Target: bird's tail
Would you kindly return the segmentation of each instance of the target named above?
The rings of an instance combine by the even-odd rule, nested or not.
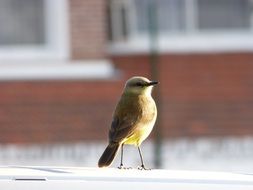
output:
[[[107,167],[111,164],[115,157],[119,149],[120,145],[119,143],[110,143],[106,148],[99,160],[98,162],[98,166],[101,167]]]

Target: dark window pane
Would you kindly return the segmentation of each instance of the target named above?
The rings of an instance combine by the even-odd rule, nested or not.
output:
[[[137,29],[141,32],[147,32],[148,30],[148,5],[150,0],[135,0],[136,7],[137,21]]]
[[[125,38],[129,35],[127,29],[127,12],[125,8],[123,6],[120,10],[120,14],[122,19],[120,20],[122,20],[121,24],[122,32],[122,36]]]
[[[159,3],[158,6],[158,17],[159,27],[160,31],[180,31],[185,30],[186,25],[185,14],[185,0],[158,0],[157,3]]]
[[[210,30],[215,29],[246,29],[250,28],[250,8],[249,1],[247,0],[198,0],[198,23],[199,29],[206,29]]]
[[[156,3],[157,11],[157,21],[158,27],[160,32],[180,31],[185,30],[185,0],[135,0],[136,9],[137,15],[137,23],[138,31],[143,32],[147,32],[149,27],[148,12],[150,2],[153,1]]]
[[[44,0],[0,0],[0,45],[12,45],[33,44],[37,45],[45,43],[45,37],[44,14]]]

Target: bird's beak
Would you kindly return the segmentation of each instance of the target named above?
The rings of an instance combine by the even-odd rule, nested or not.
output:
[[[153,86],[158,84],[160,83],[156,81],[152,81],[148,83],[148,86]]]

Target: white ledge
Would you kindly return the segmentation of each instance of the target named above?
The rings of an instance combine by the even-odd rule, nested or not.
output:
[[[52,189],[56,190],[59,189],[63,190],[72,189],[105,189],[110,188],[110,190],[117,189],[123,190],[132,189],[158,189],[160,190],[165,189],[182,190],[186,189],[189,190],[193,189],[209,190],[213,189],[232,190],[236,189],[245,190],[253,190],[253,175],[225,172],[191,171],[167,170],[146,170],[148,171],[134,169],[122,170],[115,168],[104,169],[94,168],[70,167],[24,167],[26,166],[18,167],[4,167],[0,167],[0,186],[2,187],[14,189],[23,189],[27,188],[32,189]]]
[[[17,80],[67,80],[90,79],[105,79],[112,78],[115,74],[115,70],[112,64],[107,60],[87,60],[83,61],[63,62],[60,63],[51,62],[33,62],[25,63],[19,62],[11,63],[13,62],[8,62],[4,64],[0,64],[0,81]]]
[[[253,48],[253,42],[252,33],[219,33],[215,34],[207,34],[185,35],[170,35],[172,36],[165,35],[161,35],[157,37],[156,46],[158,53],[174,53],[178,54],[193,53],[217,53],[226,52],[230,53],[237,52],[252,52]],[[150,41],[148,37],[144,35],[142,36],[138,36],[122,42],[113,42],[108,45],[108,52],[114,55],[145,54],[150,52]]]

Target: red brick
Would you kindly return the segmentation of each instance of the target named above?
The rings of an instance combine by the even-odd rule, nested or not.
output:
[[[107,55],[105,54],[106,38],[106,0],[69,0],[70,8],[70,17],[71,39],[71,57],[74,59],[94,59],[103,58]]]

